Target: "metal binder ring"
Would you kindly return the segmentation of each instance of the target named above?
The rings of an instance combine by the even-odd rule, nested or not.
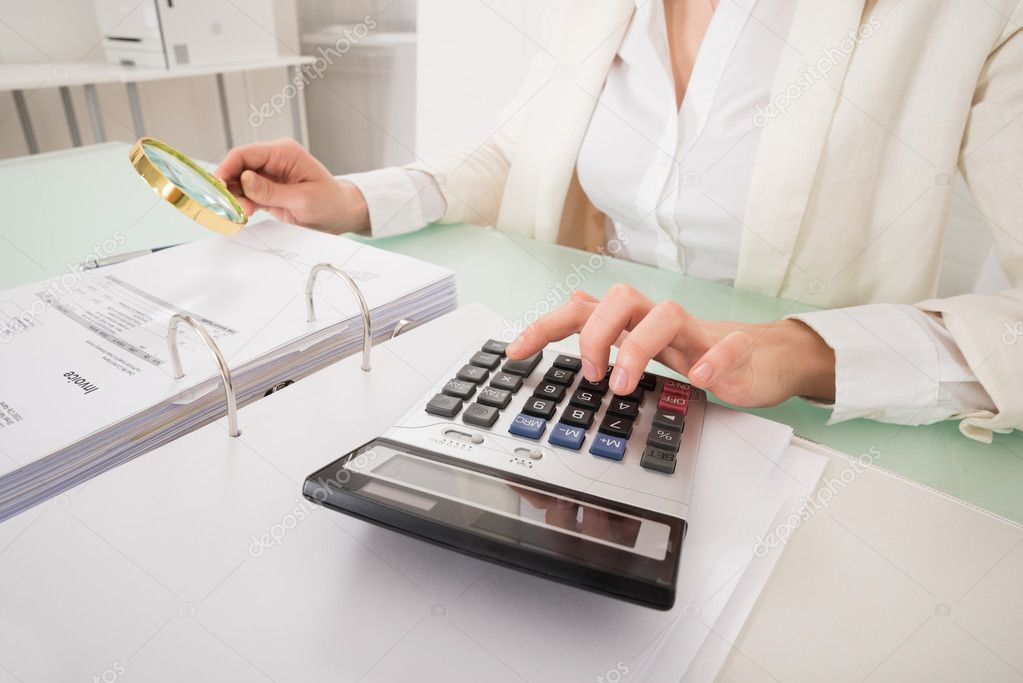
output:
[[[391,340],[395,338],[412,327],[414,324],[414,320],[403,318],[396,323],[391,336]]]
[[[232,438],[241,435],[238,427],[236,395],[230,369],[219,348],[204,326],[188,315],[178,313],[171,316],[166,337],[168,345],[169,353],[175,379],[179,379],[184,376],[177,344],[178,327],[181,323],[185,323],[197,333],[215,357],[224,386],[226,398],[229,434]]]
[[[369,308],[365,299],[360,289],[353,279],[345,271],[329,263],[323,262],[316,265],[310,270],[306,285],[306,300],[307,322],[312,322],[316,320],[313,295],[316,278],[320,272],[325,270],[333,272],[342,278],[348,285],[357,300],[361,311],[363,326],[362,357],[361,369],[368,372],[371,368],[370,363],[371,339],[371,324]]]

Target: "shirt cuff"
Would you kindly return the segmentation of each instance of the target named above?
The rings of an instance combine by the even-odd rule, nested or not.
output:
[[[788,316],[802,322],[815,331],[835,351],[835,401],[829,424],[860,417],[903,424],[927,424],[952,417],[953,411],[946,401],[939,401],[941,378],[938,345],[933,334],[917,316],[929,317],[914,307],[898,304],[871,304]]]
[[[421,171],[394,167],[340,176],[337,178],[355,185],[364,196],[370,219],[372,237],[384,237],[402,234],[419,229],[439,219],[446,211],[446,204],[438,186],[431,175]]]

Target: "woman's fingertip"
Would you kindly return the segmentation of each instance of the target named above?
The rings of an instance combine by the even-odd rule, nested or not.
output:
[[[691,378],[703,383],[709,382],[713,374],[713,369],[710,364],[706,362],[702,362],[692,369],[690,374]]]

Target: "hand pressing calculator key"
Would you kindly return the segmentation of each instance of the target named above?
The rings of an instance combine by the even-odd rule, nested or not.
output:
[[[645,372],[634,391],[622,397],[609,392],[607,375],[597,383],[583,378],[579,356],[551,347],[519,361],[505,358],[505,343],[489,339],[468,349],[458,363],[384,434],[308,477],[304,495],[329,507],[481,558],[664,610],[673,604],[690,490],[703,423],[706,393],[681,381]]]

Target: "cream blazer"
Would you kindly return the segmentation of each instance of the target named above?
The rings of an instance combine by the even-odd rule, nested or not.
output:
[[[827,308],[875,302],[904,302],[940,315],[998,409],[962,415],[961,430],[972,437],[991,440],[991,432],[1023,428],[1023,148],[1023,5],[1020,0],[948,0],[940,3],[887,0],[800,0],[777,72],[753,173],[741,244],[736,286]],[[443,221],[491,225],[508,232],[592,250],[602,247],[604,221],[579,188],[574,171],[579,148],[604,80],[635,7],[635,0],[553,0],[546,9],[541,47],[520,90],[485,143],[418,169],[434,174],[448,203]],[[955,172],[962,172],[977,208],[993,227],[998,258],[1014,288],[995,295],[969,294],[934,300],[952,183]]]

